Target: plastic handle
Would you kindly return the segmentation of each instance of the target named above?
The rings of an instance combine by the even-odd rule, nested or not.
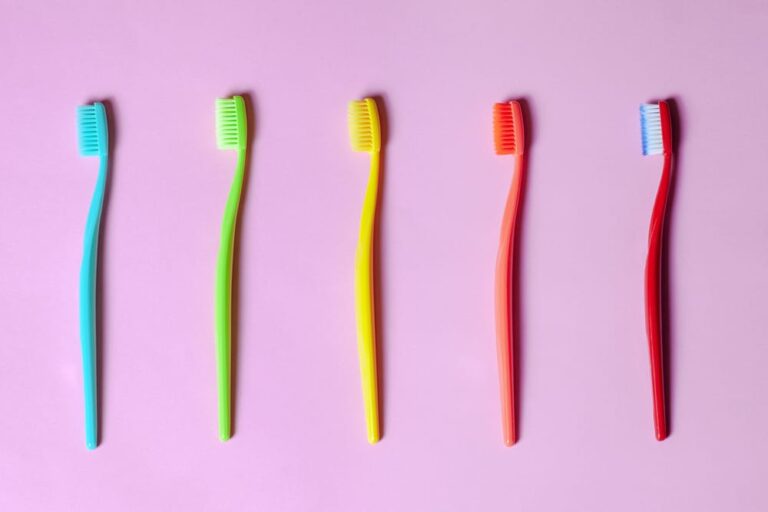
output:
[[[222,224],[220,245],[217,262],[215,297],[216,358],[217,372],[219,438],[224,442],[231,437],[231,404],[232,400],[231,363],[231,327],[233,258],[237,217],[243,184],[245,168],[245,150],[239,150],[236,170],[230,190],[226,205]]]
[[[662,311],[661,283],[663,234],[666,214],[666,209],[671,179],[671,153],[665,151],[663,171],[652,214],[649,232],[649,246],[647,258],[645,278],[646,320],[650,355],[655,432],[656,438],[660,441],[668,436],[663,365]]]
[[[372,445],[380,440],[378,392],[378,383],[376,351],[375,311],[373,261],[374,234],[380,171],[380,157],[378,151],[371,154],[371,168],[361,216],[360,232],[355,261],[355,295],[359,357],[368,440]]]
[[[85,228],[83,257],[80,278],[80,326],[83,369],[86,445],[88,449],[95,449],[98,443],[98,419],[97,362],[96,315],[96,290],[99,235],[107,174],[107,155],[101,155],[98,176],[90,206]]]
[[[518,155],[516,162],[516,167],[507,200],[502,221],[501,233],[496,268],[496,327],[502,418],[504,444],[511,447],[517,440],[516,426],[514,338],[513,315],[514,310],[513,293],[515,286],[512,281],[514,277],[515,247],[515,236],[523,179],[523,155]]]

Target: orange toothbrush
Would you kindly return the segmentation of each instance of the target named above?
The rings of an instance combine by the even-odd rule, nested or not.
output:
[[[514,321],[513,315],[515,308],[513,301],[514,289],[515,235],[522,191],[524,163],[524,132],[522,110],[519,101],[494,104],[494,128],[495,150],[498,155],[510,154],[517,157],[514,173],[503,216],[496,268],[495,300],[496,308],[496,330],[504,443],[509,447],[517,441],[515,396]]]

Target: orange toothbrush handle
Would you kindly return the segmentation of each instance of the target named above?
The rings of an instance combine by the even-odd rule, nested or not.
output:
[[[515,306],[513,305],[515,286],[514,282],[515,246],[515,235],[523,181],[523,156],[519,155],[516,161],[516,167],[503,215],[496,268],[495,293],[497,352],[499,371],[503,432],[505,446],[511,446],[517,441],[515,396],[514,317]]]

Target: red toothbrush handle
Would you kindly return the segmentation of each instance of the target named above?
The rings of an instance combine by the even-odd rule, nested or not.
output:
[[[504,211],[496,267],[496,283],[495,288],[497,355],[498,360],[504,444],[510,446],[517,441],[515,390],[515,364],[514,351],[515,343],[514,336],[515,332],[513,315],[515,308],[513,303],[515,290],[514,278],[515,250],[515,235],[523,178],[523,155],[518,155],[516,168]]]
[[[650,356],[653,400],[654,421],[656,438],[660,441],[665,439],[668,435],[665,387],[663,348],[662,301],[662,254],[663,236],[667,202],[671,178],[671,152],[664,152],[664,166],[660,183],[653,209],[649,232],[649,246],[646,267],[645,282],[646,322]]]

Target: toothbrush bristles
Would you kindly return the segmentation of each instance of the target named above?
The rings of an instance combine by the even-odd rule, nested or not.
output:
[[[231,98],[220,98],[216,100],[216,121],[217,143],[219,149],[224,150],[237,150],[245,147],[246,135],[246,117],[244,102],[241,96],[234,96]]]
[[[653,155],[662,154],[664,150],[662,131],[661,114],[659,104],[656,103],[652,104],[644,104],[640,105],[642,149],[643,155]]]
[[[103,106],[99,103],[96,104],[79,106],[77,110],[78,138],[79,151],[82,156],[96,156],[104,152],[106,143],[106,134],[104,125],[106,122],[104,110]]]
[[[353,150],[361,152],[372,152],[379,151],[380,147],[380,130],[378,112],[374,100],[369,98],[362,100],[358,100],[350,102],[348,110],[350,140]]]
[[[522,115],[520,104],[516,101],[502,103],[495,103],[493,112],[495,149],[496,153],[500,155],[507,154],[519,155],[523,153],[524,147],[524,135]]]

